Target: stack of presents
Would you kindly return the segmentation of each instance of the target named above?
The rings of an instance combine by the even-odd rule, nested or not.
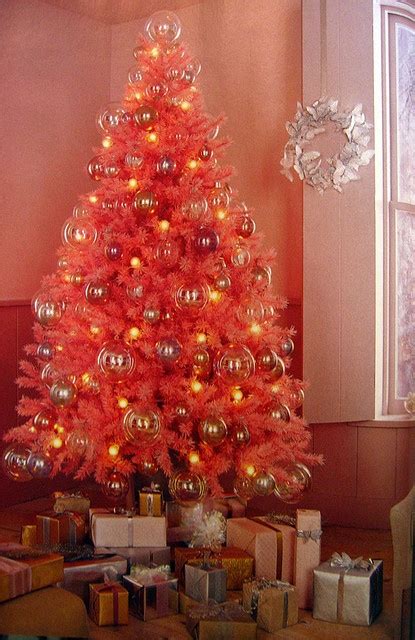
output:
[[[156,486],[139,491],[137,512],[115,513],[105,509],[91,508],[88,499],[80,495],[63,495],[56,500],[53,512],[38,515],[36,525],[23,526],[22,545],[4,544],[0,547],[0,602],[25,597],[24,593],[56,584],[80,597],[87,605],[90,617],[96,625],[123,625],[129,623],[129,614],[146,621],[163,616],[185,614],[189,635],[201,639],[224,637],[256,638],[256,628],[271,632],[298,623],[298,609],[313,609],[314,618],[331,622],[369,626],[382,609],[382,561],[353,559],[345,554],[336,554],[321,564],[320,549],[322,531],[320,511],[299,509],[293,517],[274,514],[247,518],[244,506],[234,495],[186,507],[174,501],[163,504],[162,494]],[[205,546],[195,546],[195,532],[205,531],[208,541],[210,528],[220,528],[220,535]],[[70,561],[72,551],[78,551],[78,559]]]

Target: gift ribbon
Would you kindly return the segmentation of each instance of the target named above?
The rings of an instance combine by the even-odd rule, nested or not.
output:
[[[305,544],[307,541],[312,540],[317,543],[320,541],[322,534],[322,530],[320,529],[316,529],[312,530],[297,530],[296,532],[296,536],[303,539]]]
[[[265,521],[271,523],[279,524],[283,524],[295,527],[296,525],[296,518],[285,514],[268,513],[265,517]],[[262,519],[261,522],[265,522]]]
[[[365,571],[368,572],[374,567],[373,559],[364,560],[362,556],[354,559],[344,552],[340,553],[334,552],[329,561],[331,567],[340,569],[338,585],[337,600],[337,621],[342,624],[344,617],[344,579],[347,572],[351,570]]]
[[[259,523],[271,529],[275,532],[277,539],[277,553],[276,576],[279,580],[282,576],[282,569],[283,547],[283,539],[282,532],[275,528],[271,523],[263,520],[259,518],[253,518],[254,521]]]
[[[258,579],[260,580],[255,579],[250,581],[245,581],[245,584],[251,585],[252,591],[251,595],[250,610],[248,613],[253,616],[254,620],[257,620],[258,610],[259,592],[262,590],[272,588],[276,588],[283,591],[283,610],[282,627],[286,629],[288,622],[288,614],[289,592],[294,590],[294,586],[289,583],[277,580],[269,580],[265,578]]]
[[[206,604],[198,604],[189,608],[187,612],[188,628],[192,636],[194,631],[201,620],[234,621],[236,621],[242,617],[245,613],[242,607],[238,603],[231,601],[219,604],[214,601],[210,601]]]
[[[6,574],[8,577],[9,597],[12,598],[30,592],[32,588],[32,570],[28,564],[5,557],[0,557],[0,573]]]
[[[159,582],[166,581],[171,579],[171,571],[169,565],[160,565],[156,567],[147,567],[143,565],[133,565],[131,569],[130,574],[131,578],[140,583],[144,585],[155,581]]]
[[[97,593],[112,593],[113,595],[112,602],[113,600],[113,621],[114,625],[118,624],[119,618],[119,593],[123,592],[122,586],[117,582],[112,582],[106,581],[101,585],[94,585],[94,588]]]

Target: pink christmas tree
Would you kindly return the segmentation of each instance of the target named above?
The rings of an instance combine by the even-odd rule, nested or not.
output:
[[[236,493],[244,498],[275,492],[284,499],[294,498],[309,481],[308,465],[318,459],[306,451],[311,436],[298,412],[303,399],[303,384],[288,374],[293,350],[293,331],[278,326],[278,311],[286,303],[271,291],[272,251],[264,251],[251,214],[229,183],[233,168],[218,164],[228,141],[217,136],[221,119],[206,115],[196,81],[201,65],[180,42],[179,18],[168,12],[158,12],[146,23],[147,38],[141,37],[134,53],[136,65],[130,70],[123,103],[109,105],[99,116],[102,144],[87,167],[96,188],[82,196],[64,226],[56,273],[43,278],[41,290],[33,300],[35,344],[26,347],[30,358],[21,364],[20,386],[33,391],[19,402],[19,413],[27,420],[5,436],[11,444],[2,458],[7,473],[18,480],[55,474],[60,470],[81,480],[91,475],[114,496],[125,492],[128,476],[137,472],[151,476],[160,469],[169,477],[171,493],[181,501],[202,499],[208,490],[214,495],[221,494],[221,475],[234,469]]]

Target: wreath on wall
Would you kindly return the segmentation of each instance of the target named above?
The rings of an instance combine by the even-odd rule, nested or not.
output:
[[[342,193],[343,186],[351,181],[359,180],[359,167],[368,165],[375,152],[367,147],[370,140],[370,129],[374,126],[367,123],[362,108],[362,104],[358,104],[350,111],[338,111],[338,100],[321,98],[310,106],[304,107],[298,102],[294,121],[286,123],[286,128],[290,137],[284,148],[284,155],[280,162],[283,168],[280,172],[293,182],[292,167],[299,177],[322,194],[327,188],[331,187]],[[340,152],[326,158],[324,163],[319,151],[307,149],[311,142],[320,134],[326,131],[325,127],[330,123],[334,123],[337,131],[341,131],[346,139],[345,143]]]

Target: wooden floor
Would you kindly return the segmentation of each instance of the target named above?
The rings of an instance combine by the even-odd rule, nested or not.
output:
[[[393,555],[390,531],[367,530],[336,527],[326,527],[322,539],[322,560],[327,559],[333,551],[345,551],[353,557],[362,556],[384,560],[384,611],[370,627],[355,627],[321,622],[313,619],[310,611],[300,611],[299,623],[275,634],[270,634],[257,630],[257,640],[289,639],[298,640],[311,638],[317,640],[359,639],[384,640],[393,638],[392,607],[392,577]],[[150,623],[144,623],[130,616],[129,626],[109,627],[97,627],[90,621],[90,637],[94,640],[116,640],[122,638],[126,640],[178,640],[190,638],[184,624],[185,616],[179,615],[154,620]],[[51,507],[50,500],[42,499],[11,507],[0,512],[0,541],[19,541],[20,527],[33,522],[35,514]]]

